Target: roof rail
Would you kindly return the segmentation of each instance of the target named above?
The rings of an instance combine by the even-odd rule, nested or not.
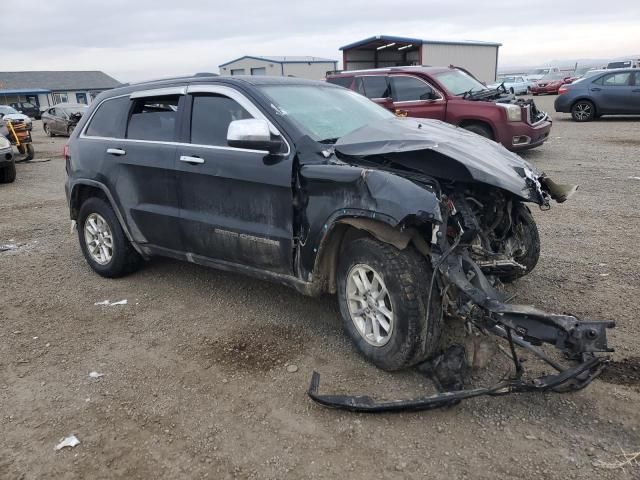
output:
[[[158,82],[179,80],[193,78],[219,76],[219,74],[207,72],[198,72],[192,75],[187,75],[172,77],[163,78],[146,80],[137,82],[132,82],[121,84],[120,87],[123,87],[137,85],[141,85]]]

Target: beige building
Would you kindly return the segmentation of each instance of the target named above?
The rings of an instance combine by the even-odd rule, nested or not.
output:
[[[381,35],[366,39],[341,47],[343,54],[343,70],[351,70],[416,65],[445,66],[453,65],[461,67],[469,71],[480,80],[486,82],[494,82],[497,76],[498,53],[501,43],[474,41],[439,41]]]
[[[258,75],[281,76],[290,76],[315,80],[324,80],[328,71],[336,71],[338,65],[336,60],[307,56],[273,56],[269,57],[255,56],[245,56],[220,65],[219,66],[220,75]]]

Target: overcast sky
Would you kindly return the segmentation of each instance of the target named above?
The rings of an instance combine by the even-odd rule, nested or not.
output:
[[[640,0],[562,0],[533,2],[529,0],[451,0],[443,1],[421,0],[325,0],[313,2],[301,0],[234,0],[220,1],[188,0],[30,0],[25,8],[1,8],[2,28],[0,35],[0,70],[102,70],[123,82],[201,71],[217,72],[219,64],[244,55],[310,55],[341,60],[340,46],[374,35],[382,34],[446,40],[481,40],[501,42],[500,65],[537,65],[554,59],[607,58],[640,53]]]

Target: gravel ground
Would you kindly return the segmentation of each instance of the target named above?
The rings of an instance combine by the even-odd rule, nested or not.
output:
[[[587,124],[572,123],[567,115],[556,114],[550,142],[522,155],[561,182],[580,183],[580,190],[570,201],[547,212],[534,211],[543,238],[541,260],[534,273],[510,286],[520,302],[559,312],[570,312],[585,318],[617,320],[619,326],[610,334],[614,362],[608,372],[583,391],[569,395],[527,394],[471,400],[449,410],[368,416],[324,409],[313,404],[304,394],[314,368],[323,374],[323,391],[366,393],[395,398],[423,392],[428,383],[415,372],[383,373],[361,359],[343,334],[334,297],[306,298],[285,287],[167,259],[154,259],[136,274],[117,280],[102,279],[89,269],[70,230],[63,188],[65,173],[61,153],[65,138],[44,138],[36,121],[35,146],[39,159],[51,158],[49,162],[18,165],[17,182],[0,186],[0,244],[15,244],[18,248],[0,253],[0,479],[78,478],[322,478],[539,479],[640,478],[640,465],[617,469],[601,468],[600,462],[616,462],[622,452],[640,452],[640,349],[636,315],[640,308],[639,214],[640,178],[640,118],[611,118]],[[60,439],[74,433],[81,442],[76,448],[53,451]],[[128,299],[127,305],[95,306],[96,301]],[[553,97],[538,97],[537,103],[551,112]],[[91,370],[105,374],[101,379],[89,378]]]

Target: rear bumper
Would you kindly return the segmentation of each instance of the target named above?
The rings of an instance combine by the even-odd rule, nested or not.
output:
[[[534,86],[532,87],[531,88],[531,93],[536,94],[557,94],[560,87],[559,86],[555,86],[551,87],[552,86],[538,87]]]
[[[554,102],[554,108],[556,112],[565,113],[571,113],[571,106],[574,100],[566,93],[558,96]]]
[[[552,124],[551,120],[544,120],[534,125],[523,122],[507,122],[502,130],[501,134],[500,143],[508,149],[512,151],[519,151],[534,148],[541,145],[548,139]]]

